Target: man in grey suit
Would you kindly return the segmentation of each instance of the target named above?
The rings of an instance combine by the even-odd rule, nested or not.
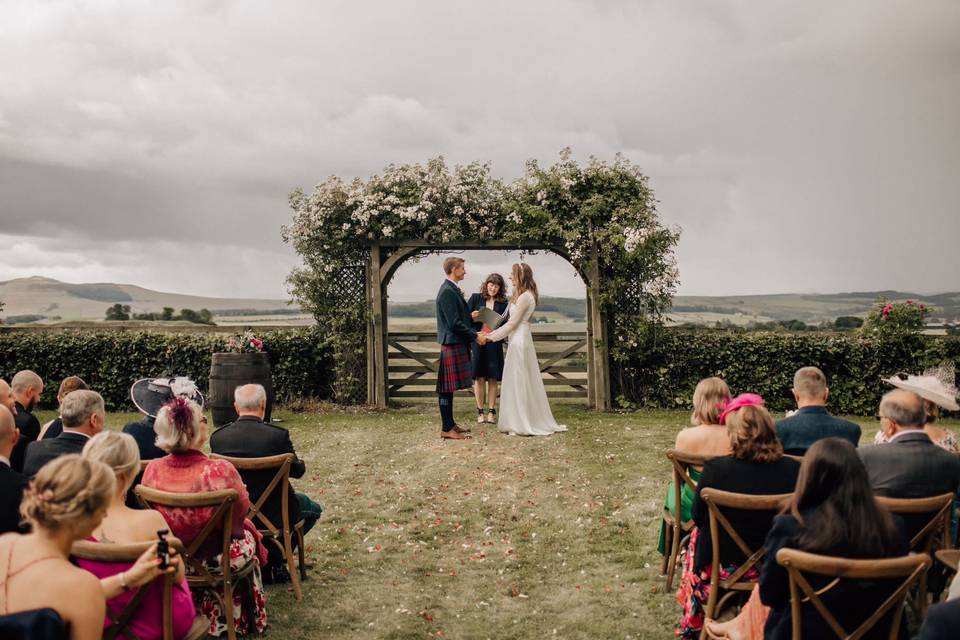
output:
[[[798,408],[794,414],[776,423],[776,431],[785,452],[792,455],[804,455],[807,449],[817,441],[829,437],[839,437],[847,440],[857,447],[861,436],[861,428],[856,423],[830,415],[825,406],[829,395],[826,377],[819,368],[810,366],[799,369],[795,374],[793,384],[793,392]]]
[[[926,416],[922,399],[913,392],[897,389],[884,395],[880,405],[881,428],[890,439],[889,443],[869,446],[859,449],[860,456],[867,470],[871,485],[877,495],[896,498],[922,498],[957,492],[960,487],[960,457],[935,445],[923,429],[926,420]],[[911,535],[924,525],[929,518],[925,513],[906,520],[907,528]]]

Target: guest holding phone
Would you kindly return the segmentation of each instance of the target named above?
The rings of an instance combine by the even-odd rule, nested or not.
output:
[[[483,345],[472,343],[472,364],[474,384],[474,392],[477,404],[477,422],[496,424],[496,406],[498,394],[498,385],[503,376],[504,354],[502,342],[489,342]],[[508,305],[506,287],[504,279],[500,274],[494,273],[487,276],[478,293],[472,294],[467,303],[474,321],[474,329],[486,335],[496,328],[485,325],[480,319],[481,310],[485,307],[502,316],[507,312]]]

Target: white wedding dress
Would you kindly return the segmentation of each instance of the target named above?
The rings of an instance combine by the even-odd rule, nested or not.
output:
[[[542,378],[529,322],[536,308],[533,293],[525,292],[510,306],[508,323],[487,335],[489,340],[498,341],[509,336],[502,380],[498,429],[502,432],[519,435],[543,436],[567,430],[566,426],[558,425],[551,412]]]

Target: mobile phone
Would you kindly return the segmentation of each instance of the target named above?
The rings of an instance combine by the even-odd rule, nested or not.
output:
[[[160,562],[159,568],[163,570],[167,568],[170,564],[169,547],[166,537],[169,533],[169,529],[162,529],[157,531],[158,540],[157,547],[157,557],[159,558]]]

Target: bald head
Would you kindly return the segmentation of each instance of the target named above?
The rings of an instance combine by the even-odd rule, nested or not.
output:
[[[906,390],[896,389],[885,394],[881,400],[879,412],[882,420],[885,420],[897,427],[897,430],[922,429],[926,422],[926,414],[923,401],[919,395]]]
[[[39,403],[44,387],[43,381],[38,374],[30,370],[22,370],[15,374],[12,379],[10,384],[16,401],[29,411],[32,411]]]
[[[16,415],[16,408],[15,403],[16,401],[10,386],[6,381],[0,379],[0,405],[5,407],[14,415]]]
[[[19,432],[16,427],[13,415],[5,406],[0,405],[0,454],[9,459],[12,451],[19,437]]]
[[[237,387],[234,392],[235,408],[239,416],[254,416],[262,419],[264,417],[266,408],[266,392],[263,386],[258,384],[248,384]]]

